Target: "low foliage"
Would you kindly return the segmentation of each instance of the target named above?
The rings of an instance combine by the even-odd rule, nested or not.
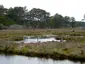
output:
[[[85,40],[85,35],[84,30],[79,30],[73,33],[74,32],[70,32],[67,30],[65,30],[61,29],[63,30],[56,29],[58,30],[53,29],[55,30],[50,30],[50,31],[43,29],[45,30],[38,29],[36,30],[4,30],[0,31],[0,52],[15,54],[20,54],[30,56],[46,57],[48,58],[50,57],[54,59],[60,59],[65,58],[74,59],[74,58],[79,60],[81,59],[85,59],[85,42],[84,38]],[[52,34],[54,35],[55,33],[56,37],[66,39],[64,40],[68,40],[67,41],[63,43],[62,42],[58,43],[60,42],[52,42],[36,43],[16,43],[13,41],[11,40],[20,40],[24,37],[22,36],[34,35],[36,37],[37,35],[41,36],[46,34]],[[72,35],[75,34],[77,35]]]

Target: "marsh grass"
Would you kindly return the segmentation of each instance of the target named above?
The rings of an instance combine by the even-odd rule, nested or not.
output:
[[[35,30],[4,30],[0,31],[0,52],[9,53],[16,54],[20,54],[30,56],[46,57],[50,57],[55,59],[64,58],[74,59],[74,58],[79,60],[81,59],[85,59],[85,30],[77,30],[74,32],[69,31],[72,29],[54,29],[50,30],[44,29],[37,29]],[[23,36],[39,36],[44,37],[41,35],[46,35],[44,34],[48,35],[53,34],[51,35],[56,35],[56,37],[66,39],[64,40],[68,40],[67,41],[63,43],[63,42],[52,42],[36,43],[16,43],[12,41],[16,40],[14,41],[22,40],[23,38]]]

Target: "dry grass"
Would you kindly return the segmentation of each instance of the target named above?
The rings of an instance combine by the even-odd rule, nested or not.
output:
[[[0,50],[14,53],[19,54],[17,53],[21,54],[30,55],[27,53],[31,53],[35,55],[36,57],[37,55],[33,53],[35,53],[39,54],[39,53],[43,55],[48,54],[47,56],[52,56],[54,59],[54,57],[58,57],[59,54],[60,58],[62,54],[63,55],[68,56],[64,58],[70,57],[71,59],[72,57],[75,58],[73,57],[78,58],[85,58],[85,30],[79,29],[75,29],[75,32],[71,32],[71,29],[51,29],[53,30],[47,29],[36,29],[34,30],[1,30],[0,33]],[[18,44],[10,42],[11,43],[7,42],[10,40],[14,40],[18,38],[22,39],[24,35],[25,36],[26,34],[26,36],[31,35],[35,35],[33,36],[40,35],[45,35],[46,33],[46,35],[50,34],[57,35],[57,36],[67,40],[67,42],[63,43],[54,42],[36,43],[37,44],[32,43],[28,44],[22,43]]]

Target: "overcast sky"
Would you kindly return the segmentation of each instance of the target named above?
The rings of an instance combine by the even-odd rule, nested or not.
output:
[[[51,15],[53,15],[57,13],[58,13],[64,16],[71,16],[72,18],[72,16],[76,18],[76,20],[80,20],[83,19],[83,15],[85,14],[85,0],[0,0],[0,5],[4,5],[6,8],[18,6],[27,6],[28,11],[29,10],[33,8],[38,8],[46,10],[46,11],[51,13]]]

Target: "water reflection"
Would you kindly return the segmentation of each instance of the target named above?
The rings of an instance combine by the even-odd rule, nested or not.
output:
[[[22,42],[27,43],[33,42],[34,43],[38,42],[42,42],[55,41],[59,41],[61,40],[57,40],[54,38],[31,38],[27,39],[22,40],[24,41]]]
[[[45,42],[53,42],[51,41],[62,42],[60,41],[65,42],[67,41],[65,40],[56,40],[55,37],[51,37],[43,38],[31,38],[27,37],[29,38],[25,38],[21,41],[18,41],[18,43],[24,42],[22,43],[33,43],[42,42],[40,43]]]
[[[77,62],[73,62],[69,60],[57,60],[47,59],[41,58],[43,59],[35,57],[30,57],[20,56],[14,55],[16,56],[10,56],[0,55],[0,64],[85,64],[83,63]]]

